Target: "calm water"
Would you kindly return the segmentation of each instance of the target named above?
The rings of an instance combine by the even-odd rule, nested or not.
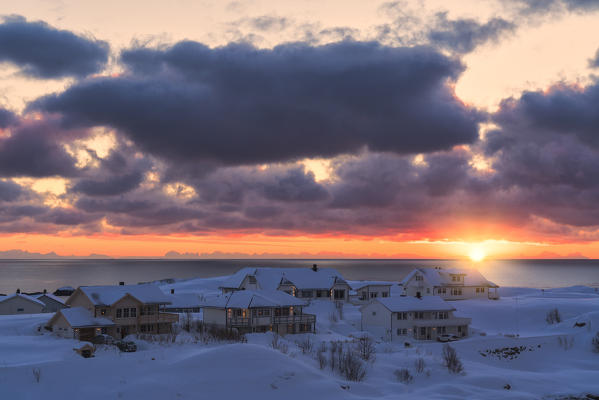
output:
[[[471,262],[451,260],[161,260],[132,259],[98,260],[0,260],[0,293],[12,293],[18,288],[24,291],[38,291],[45,288],[52,291],[61,286],[69,285],[75,287],[82,285],[116,284],[121,280],[129,284],[166,278],[211,277],[230,274],[244,266],[289,267],[308,267],[317,262],[319,266],[337,268],[347,279],[400,280],[414,267],[425,266],[472,266]],[[475,264],[485,277],[501,286],[520,286],[542,288],[560,287],[578,285],[599,286],[599,260],[494,260]]]

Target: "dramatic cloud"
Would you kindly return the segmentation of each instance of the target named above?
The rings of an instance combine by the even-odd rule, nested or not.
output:
[[[598,49],[593,59],[590,60],[589,64],[591,68],[599,68],[599,49]]]
[[[23,191],[20,185],[10,181],[4,181],[0,180],[0,201],[12,202],[20,197]]]
[[[385,47],[378,44],[348,41],[315,47],[304,44],[285,44],[270,50],[260,50],[248,45],[233,45],[212,49],[196,42],[182,42],[162,50],[141,48],[125,51],[121,58],[129,70],[121,77],[88,80],[74,85],[62,93],[39,99],[29,108],[63,114],[65,124],[89,126],[110,126],[125,134],[143,150],[173,162],[196,162],[202,160],[221,164],[236,165],[276,162],[311,157],[329,157],[345,153],[354,153],[364,148],[401,154],[436,151],[478,140],[477,127],[482,115],[462,104],[457,98],[448,83],[458,77],[463,68],[459,62],[426,47],[398,48]]]
[[[98,72],[102,69],[108,60],[109,48],[106,42],[101,41],[76,35],[69,31],[56,29],[43,22],[27,22],[24,17],[12,16],[4,19],[0,26],[0,62],[8,62],[19,66],[23,74],[29,76],[37,78],[61,78],[70,76],[81,77]]]
[[[0,128],[5,128],[17,122],[17,118],[15,114],[11,111],[3,108],[0,108]]]
[[[461,19],[451,20],[447,18],[447,12],[438,13],[434,26],[430,28],[427,34],[427,39],[433,44],[450,50],[459,53],[468,53],[474,50],[478,46],[490,42],[497,42],[502,35],[513,32],[516,28],[515,24],[502,18],[492,18],[485,23],[481,23],[473,19]]]
[[[519,12],[525,15],[538,14],[555,14],[567,11],[572,12],[586,12],[599,10],[599,0],[509,0],[509,3],[515,3],[519,9]]]

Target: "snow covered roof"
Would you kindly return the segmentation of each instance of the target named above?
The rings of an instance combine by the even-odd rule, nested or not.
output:
[[[111,326],[115,325],[112,321],[106,318],[102,317],[94,317],[88,310],[83,307],[75,307],[73,308],[67,308],[59,310],[56,315],[62,314],[69,324],[73,327],[86,327],[107,326]]]
[[[56,290],[63,291],[70,291],[68,290],[74,291],[75,289],[73,287],[69,286],[64,286],[59,288]]]
[[[365,287],[370,286],[392,286],[397,283],[396,282],[384,281],[348,281],[348,283],[353,290],[358,290]]]
[[[408,296],[390,296],[392,297],[380,298],[375,299],[392,312],[424,311],[452,311],[456,309],[438,296],[424,296],[420,298]]]
[[[451,275],[464,275],[464,286],[475,286],[498,287],[497,285],[492,282],[487,280],[480,272],[474,269],[464,269],[452,268],[448,269],[437,267],[435,268],[417,268],[411,271],[400,283],[400,285],[405,285],[411,280],[416,273],[422,274],[427,282],[433,286],[455,285],[457,283],[451,280]]]
[[[202,307],[213,308],[247,308],[270,307],[304,306],[308,304],[303,301],[282,291],[273,290],[265,291],[241,290],[226,294],[209,297],[202,301]]]
[[[170,300],[168,296],[162,292],[158,286],[151,284],[143,284],[141,285],[130,285],[108,286],[81,286],[79,289],[91,300],[94,305],[111,305],[127,295],[130,295],[145,304],[169,304]]]
[[[168,294],[167,296],[170,302],[168,308],[190,308],[199,307],[201,303],[199,294],[187,293],[182,294]]]
[[[4,302],[10,299],[17,297],[39,304],[43,306],[46,304],[39,300],[34,297],[20,293],[13,293],[13,294],[5,296],[0,297],[0,302]]]
[[[317,272],[309,268],[260,268],[246,267],[238,271],[225,280],[221,286],[223,288],[239,288],[246,276],[251,275],[255,276],[260,288],[266,290],[276,290],[283,279],[285,279],[294,285],[297,289],[331,289],[335,283],[346,283],[341,274],[337,270],[330,268],[318,268]]]
[[[66,303],[65,302],[62,298],[55,296],[49,293],[43,293],[41,294],[34,295],[31,297],[34,297],[39,300],[43,302],[44,301],[39,299],[43,297],[45,297],[44,296],[51,299],[56,301],[62,304]]]

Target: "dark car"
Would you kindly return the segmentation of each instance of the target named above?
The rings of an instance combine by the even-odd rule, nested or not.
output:
[[[116,343],[117,347],[123,352],[136,352],[137,350],[137,346],[134,342],[130,341],[120,341]]]
[[[96,336],[91,340],[92,343],[97,344],[102,344],[111,345],[115,344],[115,340],[112,336],[105,334],[101,334]]]

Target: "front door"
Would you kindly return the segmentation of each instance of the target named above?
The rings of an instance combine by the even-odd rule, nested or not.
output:
[[[122,326],[121,329],[121,338],[125,338],[129,333],[129,327],[127,326]]]

